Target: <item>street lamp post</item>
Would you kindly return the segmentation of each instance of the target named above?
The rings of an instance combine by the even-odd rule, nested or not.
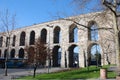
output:
[[[53,26],[47,25],[48,28],[49,26],[49,35],[48,48],[48,53],[47,51],[48,55],[48,74],[49,72],[49,68],[51,67],[50,63],[51,65],[51,56],[50,43],[50,28],[53,28]]]

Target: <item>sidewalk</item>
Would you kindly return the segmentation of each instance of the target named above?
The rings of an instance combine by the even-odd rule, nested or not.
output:
[[[18,78],[24,76],[33,75],[33,69],[28,69],[28,70],[20,72],[8,73],[8,76],[4,76],[4,74],[0,74],[0,80],[15,80],[13,79]],[[54,72],[61,71],[62,70],[66,70],[68,68],[50,68],[49,71],[49,73]],[[48,68],[44,68],[42,69],[38,69],[37,68],[36,73],[42,74],[40,73],[48,73]]]

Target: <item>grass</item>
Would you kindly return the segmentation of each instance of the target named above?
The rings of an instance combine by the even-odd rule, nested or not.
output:
[[[41,74],[35,75],[37,76],[33,79],[33,77],[31,76],[22,77],[19,79],[18,80],[43,80],[47,79],[51,80],[49,79],[54,80],[62,80],[60,79],[65,80],[66,80],[70,79],[68,80],[73,79],[94,79],[92,78],[96,79],[99,78],[100,70],[100,69],[98,66],[96,69],[96,66],[93,66],[89,67],[89,71],[88,68],[81,68],[75,69],[71,69],[67,71],[62,71],[53,73],[45,74]],[[108,78],[115,78],[116,75],[115,72],[113,72],[107,71],[107,74]],[[103,66],[103,68],[109,68],[109,66]]]

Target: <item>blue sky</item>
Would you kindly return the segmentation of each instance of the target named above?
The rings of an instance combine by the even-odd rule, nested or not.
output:
[[[65,17],[75,15],[79,13],[80,13],[82,12],[78,9],[76,9],[75,5],[72,4],[72,0],[0,0],[0,11],[3,12],[7,9],[8,9],[11,14],[16,14],[16,17],[17,27],[21,27],[28,26],[34,24],[45,22],[53,20],[57,19],[53,16],[59,15],[58,14]],[[88,4],[86,10],[85,8],[85,13],[91,12],[91,8],[94,6],[99,5],[95,3],[99,3],[100,0],[90,0],[92,1]]]
[[[72,7],[70,3],[72,1],[70,0],[0,0],[0,11],[3,12],[7,9],[8,9],[11,14],[16,14],[16,17],[17,27],[21,27],[28,26],[34,24],[45,22],[52,20],[54,20],[56,19],[52,16],[56,16],[57,13],[64,15],[70,16],[74,13],[73,9],[73,5]]]
[[[17,27],[16,25],[17,28],[22,27],[28,26],[31,25],[40,23],[49,21],[57,19],[53,16],[55,16],[59,13],[61,15],[65,16],[65,17],[74,15],[76,13],[75,10],[75,6],[73,6],[71,2],[73,0],[0,0],[0,11],[3,12],[7,9],[8,9],[11,14],[16,14],[16,23]],[[91,3],[93,2],[89,3],[89,4],[86,9],[85,12],[86,14],[86,12],[90,12],[89,6],[97,6],[97,4],[96,3],[100,0],[91,0],[95,2]],[[79,49],[74,50],[76,51]]]

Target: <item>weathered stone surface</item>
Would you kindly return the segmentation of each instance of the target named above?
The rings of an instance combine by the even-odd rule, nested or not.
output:
[[[85,64],[86,66],[88,62],[87,61],[89,57],[91,47],[96,44],[100,45],[101,49],[100,51],[101,55],[101,61],[102,65],[107,64],[108,64],[109,61],[111,64],[115,64],[116,62],[116,56],[114,48],[114,41],[113,30],[111,29],[109,30],[108,28],[112,28],[112,24],[111,15],[109,14],[105,15],[104,12],[100,12],[96,13],[93,13],[76,16],[70,17],[66,19],[70,19],[68,20],[60,20],[52,21],[44,23],[34,25],[21,28],[14,30],[12,34],[10,43],[12,44],[14,34],[16,37],[15,46],[10,45],[10,49],[9,58],[12,49],[15,49],[15,58],[19,58],[19,51],[22,47],[24,49],[25,46],[20,46],[20,38],[21,32],[23,32],[24,31],[26,35],[25,36],[25,45],[29,45],[30,37],[30,32],[33,31],[35,32],[35,39],[37,39],[41,34],[41,32],[44,28],[47,32],[47,36],[46,43],[49,43],[51,48],[52,49],[53,49],[57,46],[59,46],[61,49],[61,67],[65,67],[65,65],[66,63],[68,68],[69,67],[70,61],[69,55],[70,51],[69,49],[72,45],[73,46],[72,48],[73,50],[74,46],[78,46],[79,48],[79,67],[85,67]],[[90,27],[91,22],[95,22],[97,25],[99,29],[98,34],[99,32],[98,41],[93,41],[89,40],[89,33],[88,29],[84,27],[85,26],[89,26]],[[77,26],[78,30],[78,42],[69,42],[69,33],[70,27],[74,27]],[[61,36],[60,38],[60,42],[58,43],[54,43],[54,29],[57,27],[61,28],[60,29]],[[1,56],[2,58],[4,57],[5,49],[7,49],[6,45],[5,47],[6,41],[6,36],[0,35],[3,36],[3,43],[2,47],[0,47],[1,52]],[[24,58],[27,58],[27,53],[25,53],[24,56]],[[74,23],[73,21],[69,21],[72,20],[73,20],[77,22],[78,24]],[[104,19],[103,15],[107,16],[107,20],[106,18]],[[54,26],[51,28],[47,26],[49,26]],[[52,63],[55,61],[51,61]],[[79,24],[82,24],[83,25],[80,25]],[[47,63],[46,64],[47,66]]]

